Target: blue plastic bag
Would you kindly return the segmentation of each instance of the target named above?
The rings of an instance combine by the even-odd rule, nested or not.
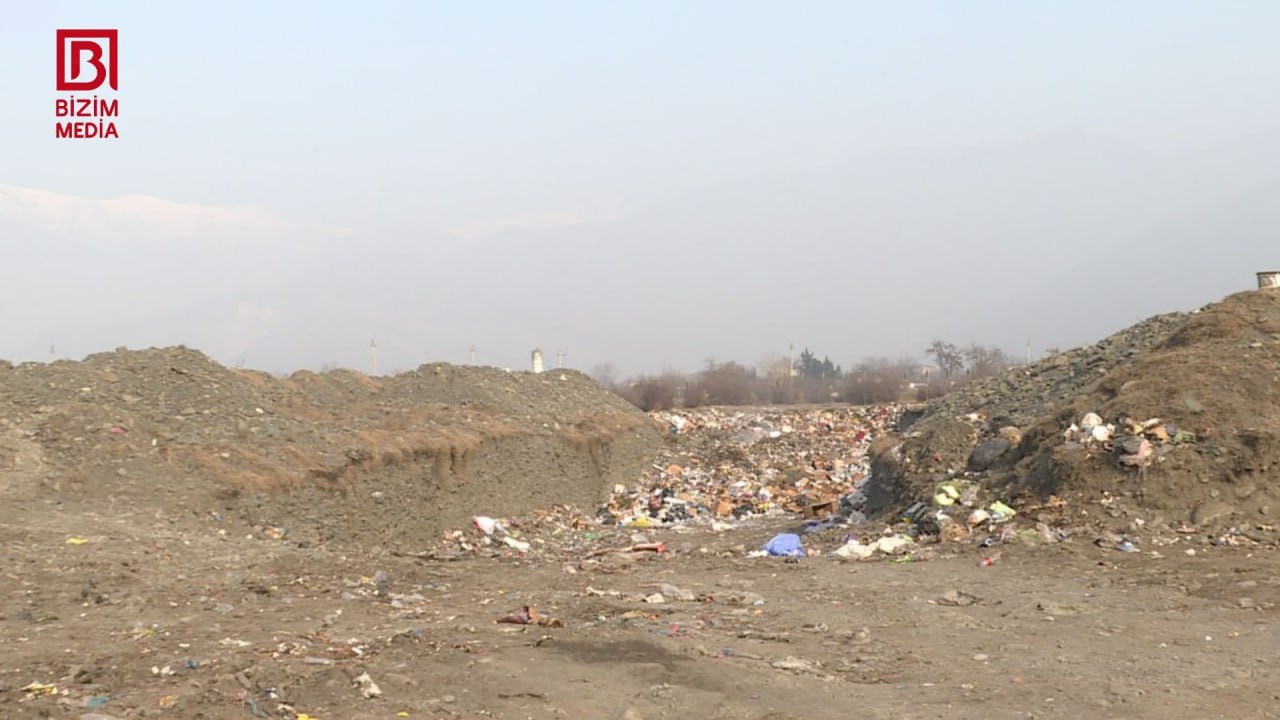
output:
[[[800,537],[794,534],[779,534],[774,537],[765,544],[763,550],[768,554],[772,556],[804,556],[805,552]]]

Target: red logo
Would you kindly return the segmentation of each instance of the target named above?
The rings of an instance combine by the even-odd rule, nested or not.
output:
[[[57,91],[95,91],[106,83],[111,90],[118,90],[118,29],[57,29]]]

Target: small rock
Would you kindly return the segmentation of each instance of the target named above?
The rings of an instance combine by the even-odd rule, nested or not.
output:
[[[1144,437],[1136,436],[1131,436],[1118,441],[1115,446],[1118,452],[1128,455],[1137,455],[1143,448],[1143,444],[1147,442]]]
[[[970,456],[968,465],[971,470],[980,472],[989,468],[995,461],[1009,450],[1012,444],[1008,439],[1002,437],[984,442],[975,447]]]
[[[1204,411],[1204,406],[1198,399],[1194,393],[1188,390],[1181,394],[1180,399],[1184,407],[1191,413],[1199,413]]]
[[[1257,487],[1255,483],[1249,481],[1245,481],[1235,486],[1233,492],[1236,498],[1241,500],[1246,499],[1253,495],[1257,491]]]
[[[1229,516],[1232,512],[1232,507],[1222,502],[1214,501],[1207,501],[1197,506],[1191,513],[1190,519],[1193,524],[1200,526],[1206,525],[1222,518]]]
[[[660,594],[665,597],[670,597],[680,601],[693,601],[698,598],[692,591],[669,584],[665,583],[661,585]]]
[[[795,671],[807,671],[811,672],[816,671],[818,664],[809,660],[792,656],[789,656],[785,658],[772,661],[770,666],[776,669]]]
[[[954,606],[968,606],[974,604],[977,598],[973,595],[953,589],[945,592],[937,599],[937,603],[941,605]]]
[[[1003,426],[998,432],[999,437],[1005,439],[1014,446],[1019,445],[1022,439],[1021,432],[1017,427],[1011,426]]]

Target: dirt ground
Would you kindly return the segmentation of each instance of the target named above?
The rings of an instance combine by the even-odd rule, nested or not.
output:
[[[958,543],[941,545],[927,562],[843,562],[827,556],[788,560],[744,557],[780,527],[765,519],[720,534],[705,528],[650,530],[648,539],[665,542],[665,552],[483,557],[445,561],[309,547],[261,536],[234,521],[114,512],[110,508],[28,501],[6,505],[2,539],[6,558],[0,609],[0,718],[510,718],[886,718],[1270,718],[1280,716],[1280,679],[1275,668],[1280,567],[1274,548],[1214,547],[1201,537],[1131,555],[1102,549],[1082,538],[1047,546],[1009,546],[995,551]],[[558,624],[498,624],[497,619],[525,604]],[[620,528],[594,538],[601,548],[626,548],[639,538]],[[655,592],[667,593],[666,603],[644,602]],[[365,672],[379,691],[359,684]]]

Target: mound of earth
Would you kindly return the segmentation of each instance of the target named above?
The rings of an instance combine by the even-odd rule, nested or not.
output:
[[[1136,505],[1162,512],[1169,521],[1207,525],[1273,523],[1280,506],[1280,491],[1271,474],[1280,467],[1280,292],[1266,290],[1237,293],[1192,315],[1178,330],[1150,350],[1112,372],[1030,428],[997,482],[1013,491],[1091,497],[1114,495],[1129,499]],[[1063,432],[1090,412],[1118,429],[1109,443],[1075,442]],[[1137,437],[1147,440],[1150,454],[1140,462],[1123,452],[1137,448]],[[1181,432],[1187,441],[1174,444],[1170,430]]]
[[[926,405],[922,412],[904,417],[903,428],[919,420],[948,419],[978,413],[992,433],[1005,426],[1026,427],[1076,396],[1092,383],[1117,368],[1124,366],[1143,352],[1157,345],[1183,326],[1190,314],[1177,312],[1154,316],[1115,333],[1094,344],[1065,351],[1027,367],[1017,367],[997,376],[974,381]]]
[[[957,477],[980,481],[992,496],[1009,500],[1055,496],[1087,501],[1115,500],[1152,513],[1168,522],[1218,526],[1249,519],[1263,523],[1274,513],[1280,493],[1266,478],[1280,462],[1280,292],[1253,291],[1236,294],[1187,315],[1172,314],[1153,317],[1100,342],[978,384],[932,403],[896,437],[881,439],[872,449],[872,474],[867,490],[872,511],[897,510],[933,496],[940,483]],[[1096,439],[1079,427],[1092,413],[1101,424]]]
[[[661,435],[645,415],[579,372],[559,370],[539,374],[433,364],[390,377],[369,377],[353,371],[298,372],[286,378],[224,367],[192,349],[171,348],[96,354],[78,362],[0,364],[0,498],[14,513],[49,504],[62,511],[183,518],[232,516],[306,544],[334,540],[412,547],[428,544],[445,528],[463,525],[472,514],[518,514],[559,503],[594,508],[616,482],[631,482],[653,460]]]
[[[902,508],[931,496],[938,483],[972,468],[984,470],[1020,440],[1021,432],[1045,415],[1072,400],[1092,384],[1157,345],[1186,323],[1188,313],[1169,313],[1152,317],[1119,331],[1094,344],[1065,351],[1027,367],[1013,368],[998,376],[975,381],[927,404],[903,413],[897,435],[881,437],[871,448],[871,476],[865,487],[868,514],[875,515]],[[981,455],[1003,450],[993,458],[973,458],[976,445],[989,441]]]

